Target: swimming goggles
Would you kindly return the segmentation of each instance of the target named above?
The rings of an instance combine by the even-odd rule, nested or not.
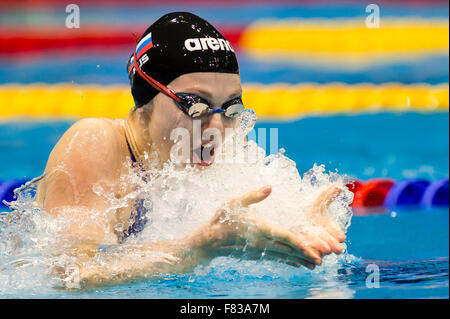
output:
[[[241,114],[244,108],[241,98],[238,97],[227,102],[217,109],[213,109],[213,108],[208,101],[194,94],[184,93],[177,93],[165,86],[148,75],[139,67],[134,52],[133,65],[140,76],[148,83],[157,90],[174,100],[175,104],[186,114],[192,118],[197,118],[216,113],[222,113],[229,118],[235,118]]]

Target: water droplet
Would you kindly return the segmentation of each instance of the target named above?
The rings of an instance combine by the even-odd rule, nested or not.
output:
[[[236,125],[235,128],[235,134],[242,137],[248,134],[253,128],[256,122],[256,114],[254,110],[250,109],[245,109],[237,119]]]

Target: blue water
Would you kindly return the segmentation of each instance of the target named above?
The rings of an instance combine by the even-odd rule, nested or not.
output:
[[[311,117],[289,122],[260,122],[255,126],[256,134],[260,128],[266,128],[267,148],[269,152],[269,128],[278,128],[278,147],[286,148],[286,155],[295,161],[300,172],[304,173],[312,167],[314,163],[325,164],[327,169],[365,180],[376,177],[387,177],[396,179],[413,178],[417,177],[433,180],[448,177],[449,141],[449,113],[422,114],[418,113],[381,113],[377,114],[347,115],[317,117]],[[42,174],[49,153],[54,145],[73,121],[38,122],[15,121],[0,123],[0,179],[23,178],[31,178]]]
[[[269,273],[262,272],[252,273],[247,266],[232,260],[219,260],[216,266],[209,268],[201,275],[170,276],[155,282],[142,282],[91,290],[67,292],[55,291],[30,294],[25,291],[18,296],[8,295],[2,297],[49,297],[72,298],[84,297],[121,298],[280,298],[329,297],[356,298],[449,298],[449,209],[399,211],[369,216],[354,216],[348,234],[347,244],[349,253],[354,256],[350,263],[341,262],[328,269],[319,269],[312,273],[306,270],[285,269],[281,272]],[[339,173],[365,179],[384,176],[396,179],[422,177],[432,180],[448,176],[449,142],[448,131],[449,113],[422,114],[414,113],[392,114],[381,114],[321,117],[314,117],[283,123],[261,122],[256,128],[278,127],[279,145],[287,150],[286,155],[295,160],[301,174],[309,169],[314,163],[325,164],[328,170],[338,169]],[[40,176],[45,166],[47,157],[56,141],[74,121],[42,122],[17,121],[0,124],[0,179]],[[380,288],[367,288],[366,284],[368,265],[375,265],[379,268]]]
[[[417,83],[440,84],[449,82],[449,61],[448,54],[439,54],[426,56],[422,58],[402,61],[387,61],[383,64],[369,65],[351,69],[323,64],[315,64],[311,65],[310,61],[298,61],[294,63],[277,59],[260,61],[254,59],[248,56],[243,52],[239,52],[239,64],[242,83],[260,83],[264,84],[279,83],[295,84],[305,82],[323,83],[340,82],[349,84],[366,83],[380,84],[391,82],[398,82],[406,84]],[[0,84],[13,83],[21,83],[28,84],[39,82],[52,84],[62,82],[78,84],[123,84],[128,85],[129,81],[127,75],[125,66],[130,53],[131,48],[111,52],[108,56],[98,54],[80,55],[65,57],[49,54],[44,57],[38,57],[28,60],[20,60],[0,59]]]
[[[419,211],[399,212],[395,218],[388,214],[365,217],[354,217],[348,235],[348,251],[355,256],[362,258],[361,263],[351,264],[340,264],[336,275],[326,276],[320,273],[311,274],[307,271],[302,273],[291,272],[284,278],[263,277],[259,278],[231,269],[226,273],[212,274],[202,277],[188,276],[155,283],[145,283],[136,286],[106,289],[101,292],[112,297],[119,293],[132,293],[139,297],[150,297],[209,298],[214,297],[233,298],[301,298],[330,295],[337,297],[368,298],[449,298],[449,263],[448,256],[449,250],[448,209],[425,212]],[[380,269],[380,288],[366,288],[367,269],[368,264],[377,264]],[[194,278],[192,283],[186,282]],[[86,296],[91,294],[87,291]]]
[[[319,267],[313,272],[281,266],[284,270],[272,272],[265,270],[261,271],[259,266],[241,264],[236,260],[224,258],[213,260],[214,267],[209,268],[200,275],[188,274],[181,276],[167,276],[163,279],[152,282],[139,282],[109,287],[104,287],[88,290],[37,292],[31,294],[24,291],[18,295],[4,295],[0,294],[0,298],[22,297],[57,298],[235,298],[395,298],[449,298],[449,280],[448,209],[443,210],[399,212],[394,218],[389,214],[362,217],[354,216],[348,235],[348,251],[355,257],[351,263],[342,262],[325,269]],[[369,288],[365,285],[372,266],[377,265],[379,272],[379,287]]]

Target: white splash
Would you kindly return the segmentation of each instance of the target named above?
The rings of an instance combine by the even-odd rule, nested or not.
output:
[[[224,149],[231,144],[238,145],[237,151],[256,154],[256,161],[249,162],[216,162],[205,170],[194,167],[179,168],[172,163],[166,163],[163,167],[144,172],[130,168],[129,174],[121,177],[121,183],[135,185],[136,189],[124,198],[118,199],[112,194],[108,194],[100,186],[94,186],[94,192],[108,200],[112,209],[129,205],[130,201],[139,198],[144,199],[144,205],[148,210],[147,215],[148,221],[146,227],[138,236],[129,238],[128,242],[146,242],[179,238],[189,233],[210,219],[214,214],[228,199],[268,184],[272,185],[272,192],[268,198],[250,208],[261,217],[287,228],[306,222],[304,212],[306,207],[324,190],[331,184],[339,184],[344,190],[330,206],[327,212],[345,230],[349,227],[352,215],[349,205],[354,195],[345,187],[347,178],[336,173],[326,173],[323,165],[315,165],[301,177],[294,162],[283,155],[284,149],[275,155],[265,156],[265,152],[253,141],[247,142],[240,138],[249,132],[248,127],[253,128],[254,120],[252,114],[248,113],[240,123],[244,123],[233,138],[226,140]],[[22,291],[28,294],[51,294],[53,287],[58,284],[48,278],[48,271],[53,266],[67,264],[71,259],[67,256],[56,255],[52,248],[57,244],[61,245],[61,239],[57,234],[64,226],[36,206],[29,191],[19,192],[17,201],[12,204],[15,212],[0,215],[0,296],[19,295]],[[250,261],[230,262],[230,258],[220,257],[208,266],[196,267],[196,276],[215,270],[214,274],[219,276],[228,270],[235,268],[242,274],[255,276],[288,277],[311,272],[305,269],[299,269],[262,259],[258,261]],[[331,278],[337,271],[338,256],[331,255],[324,258],[324,264],[313,272],[321,274],[325,271]]]

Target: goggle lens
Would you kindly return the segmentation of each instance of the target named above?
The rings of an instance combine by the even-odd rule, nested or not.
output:
[[[190,106],[187,110],[188,115],[193,118],[201,117],[210,113],[210,109],[209,105],[206,104],[201,102],[199,102]]]
[[[184,112],[192,118],[197,118],[214,113],[224,113],[225,116],[229,118],[235,118],[241,114],[244,109],[243,103],[237,103],[229,105],[225,109],[221,109],[213,110],[206,100],[202,98],[192,94],[182,93],[175,94],[183,101],[177,104]]]
[[[243,112],[244,108],[243,104],[235,104],[228,106],[225,110],[225,116],[227,116],[229,118],[235,118],[237,117]]]

